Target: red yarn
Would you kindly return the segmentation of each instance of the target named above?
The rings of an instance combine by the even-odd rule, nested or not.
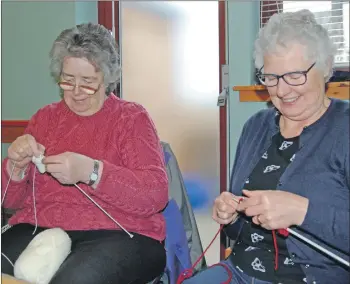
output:
[[[191,268],[186,270],[182,272],[177,280],[176,284],[180,284],[187,279],[193,276],[194,269],[195,267],[202,258],[204,257],[205,251],[198,259],[195,264]],[[222,263],[218,263],[208,267],[209,268],[216,266],[222,266],[226,271],[228,275],[228,279],[224,282],[220,283],[223,284],[230,284],[230,283],[232,279],[233,275],[231,271],[228,266]],[[216,238],[216,237],[221,230],[222,230],[223,226],[221,226],[213,240],[213,242]],[[206,251],[207,250],[209,248],[212,243],[207,247]]]
[[[181,273],[177,280],[176,284],[181,284],[185,280],[193,276],[194,269],[202,258],[203,258],[205,254],[217,237],[222,230],[224,226],[225,225],[221,225],[218,231],[210,243],[191,268],[186,270]],[[276,271],[278,268],[278,246],[276,234],[276,230],[272,230],[272,234],[275,252],[275,256],[274,258],[275,262],[275,266],[274,267]],[[225,269],[228,274],[229,275],[227,280],[220,284],[229,284],[231,281],[233,276],[231,271],[228,266],[222,263],[217,263],[207,268],[210,268],[216,266],[221,266]],[[277,232],[284,237],[288,237],[289,233],[286,229],[278,229]],[[238,205],[242,200],[243,202],[243,197],[238,200]]]
[[[285,237],[288,237],[289,233],[287,230],[288,229],[279,229],[277,230],[279,234]]]
[[[205,254],[217,237],[222,230],[224,225],[221,225],[219,229],[214,237],[210,243],[191,268],[186,270],[182,272],[177,280],[176,284],[180,284],[185,280],[193,276],[194,269],[202,258],[203,258]],[[231,276],[230,281],[232,278],[232,274],[231,272]],[[226,267],[224,268],[228,270]],[[227,282],[227,284],[229,284],[229,282]],[[225,283],[226,284],[226,281]]]
[[[187,269],[181,273],[177,280],[176,284],[181,284],[185,280],[193,276],[194,269],[202,258],[203,258],[207,251],[213,243],[219,234],[222,230],[224,226],[222,224],[214,237],[210,243],[194,264],[190,269]],[[224,282],[220,283],[221,284],[230,284],[230,283],[232,279],[233,275],[231,271],[228,266],[222,263],[218,263],[208,267],[209,268],[216,266],[222,266],[226,271],[228,275],[228,279]],[[238,205],[242,200],[243,202],[243,197],[238,200]]]
[[[275,230],[272,230],[273,241],[274,245],[275,253],[275,265],[274,267],[276,271],[278,268],[278,246],[277,241],[276,234]],[[278,229],[277,232],[281,235],[285,237],[288,237],[289,233],[287,230],[288,229]]]
[[[274,257],[275,264],[274,269],[277,270],[278,268],[278,247],[276,235],[275,230],[272,230],[273,242],[275,250],[275,259]]]

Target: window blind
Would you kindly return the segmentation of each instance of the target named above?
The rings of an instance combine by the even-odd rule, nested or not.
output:
[[[293,12],[304,9],[310,10],[315,16],[317,22],[326,28],[337,49],[337,52],[335,58],[335,63],[336,67],[349,67],[349,1],[335,0],[337,1],[260,1],[260,28],[264,26],[273,14],[281,12]]]

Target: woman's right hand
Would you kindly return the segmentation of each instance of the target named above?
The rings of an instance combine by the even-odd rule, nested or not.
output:
[[[238,203],[234,200],[239,200],[240,197],[238,197],[229,192],[222,192],[216,199],[214,203],[212,215],[212,217],[217,223],[227,225],[225,224],[229,224],[232,222],[237,218],[238,212],[237,213]]]
[[[31,161],[33,156],[39,156],[45,152],[45,147],[37,142],[33,136],[29,134],[26,134],[19,137],[9,146],[8,151],[8,157],[10,164],[11,169],[15,164],[16,169],[21,170],[25,169]]]

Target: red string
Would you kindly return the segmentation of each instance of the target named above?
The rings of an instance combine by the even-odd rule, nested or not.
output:
[[[289,233],[287,230],[288,229],[279,229],[277,230],[279,234],[285,237],[288,237]]]
[[[177,280],[176,284],[180,284],[185,280],[193,276],[194,268],[198,265],[199,261],[203,258],[207,251],[213,243],[222,230],[224,226],[225,225],[221,225],[219,229],[214,237],[210,243],[191,268],[186,270],[182,272]],[[232,278],[232,273],[226,265],[219,263],[211,266],[209,267],[218,266],[223,266],[228,273],[229,275],[229,279],[223,283],[221,284],[229,284]]]
[[[275,252],[275,259],[274,257],[275,264],[274,269],[277,270],[278,268],[278,246],[276,236],[275,230],[272,230],[273,241]]]
[[[181,284],[185,280],[193,276],[194,268],[198,265],[199,261],[203,258],[207,251],[213,243],[222,230],[224,226],[225,225],[221,225],[219,229],[210,243],[204,251],[190,269],[187,269],[181,273],[177,280],[176,284]],[[222,266],[226,271],[228,275],[228,279],[224,282],[220,283],[223,284],[230,284],[230,283],[232,279],[233,275],[231,271],[228,266],[222,263],[218,263],[208,267],[209,268],[216,266]],[[244,199],[242,198],[238,199],[238,204]]]
[[[187,269],[180,274],[177,280],[176,284],[180,284],[187,279],[193,276],[194,269],[198,264],[199,262],[204,256],[224,227],[224,225],[221,225],[219,229],[210,243],[204,251],[190,269]],[[276,271],[278,268],[278,245],[277,241],[276,232],[275,230],[272,230],[273,241],[275,252],[275,265],[274,267]],[[222,266],[226,271],[228,275],[228,279],[224,282],[220,284],[230,284],[231,281],[233,276],[231,271],[228,266],[222,263],[218,263],[208,267],[209,268],[216,266]],[[277,232],[281,235],[285,237],[288,237],[289,233],[286,229],[278,229]],[[242,198],[238,199],[238,204],[244,199]]]
[[[275,253],[275,259],[274,257],[275,264],[274,269],[277,270],[278,268],[278,254],[279,256],[278,249],[278,245],[277,241],[276,234],[275,230],[272,230],[273,241],[274,245]],[[289,235],[289,231],[288,233],[287,229],[278,229],[277,232],[281,235],[285,237],[287,237]]]

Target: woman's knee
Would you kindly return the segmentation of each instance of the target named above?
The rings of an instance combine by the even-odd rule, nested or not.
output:
[[[83,284],[116,283],[120,284],[127,283],[138,283],[143,284],[151,281],[163,272],[166,264],[166,256],[164,246],[157,241],[145,239],[147,237],[139,236],[135,236],[135,240],[128,240],[124,241],[116,236],[113,238],[106,238],[100,241],[87,242],[79,245],[74,249],[69,257],[63,263],[49,284],[63,284],[68,283]]]
[[[164,267],[158,264],[154,267],[145,263],[137,263],[137,258],[133,256],[129,256],[129,260],[125,262],[116,261],[109,258],[110,257],[99,258],[100,262],[95,259],[86,259],[85,261],[79,262],[73,259],[67,259],[60,268],[51,280],[49,284],[64,284],[68,283],[81,284],[106,284],[110,283],[127,284],[131,283],[136,284],[144,284],[150,282],[164,271]]]

